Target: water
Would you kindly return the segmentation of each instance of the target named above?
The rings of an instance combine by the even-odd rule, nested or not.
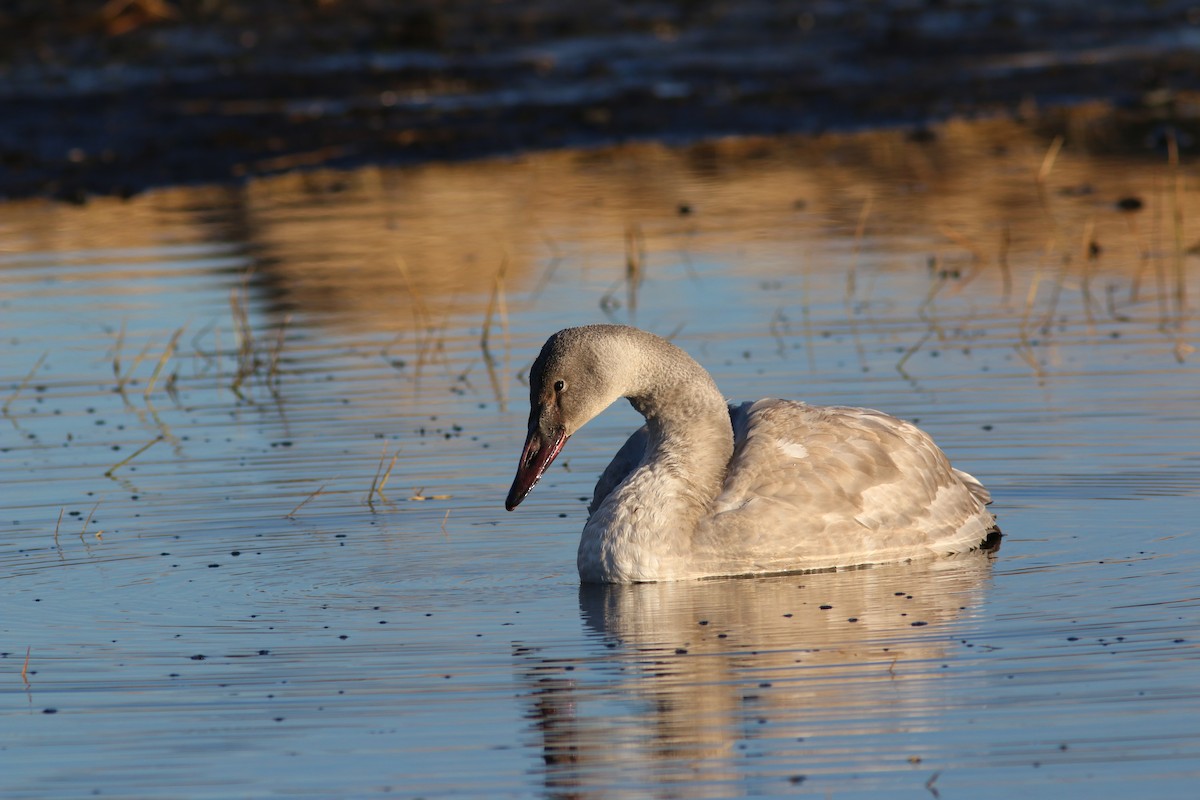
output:
[[[884,132],[830,139],[728,141],[676,151],[651,145],[445,166],[282,177],[236,189],[174,189],[77,208],[33,203],[0,206],[0,486],[0,565],[5,601],[0,630],[0,784],[6,797],[717,797],[816,793],[834,796],[1190,796],[1200,772],[1200,554],[1195,539],[1200,477],[1200,372],[1196,348],[1195,179],[1192,168],[1064,150],[1037,184],[1049,142],[1009,122],[947,125],[932,143]],[[732,399],[777,395],[878,407],[918,422],[991,490],[1006,539],[995,557],[773,578],[579,589],[573,558],[592,482],[638,417],[616,406],[580,434],[517,513],[501,509],[524,434],[524,372],[544,337],[561,326],[608,319],[635,323],[673,338],[705,363]]]

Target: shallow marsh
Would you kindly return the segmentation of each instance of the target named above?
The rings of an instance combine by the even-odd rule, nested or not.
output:
[[[1200,546],[1200,354],[1196,354],[1196,171],[1187,163],[1088,155],[1009,122],[951,123],[924,137],[885,132],[819,139],[729,140],[677,150],[651,145],[418,168],[307,173],[230,188],[171,189],[76,207],[31,202],[0,206],[0,586],[0,755],[4,796],[238,797],[305,796],[497,797],[958,796],[1189,796],[1200,774]],[[957,463],[989,485],[1006,539],[996,557],[752,580],[580,590],[573,554],[592,482],[638,417],[616,407],[573,439],[558,465],[514,515],[501,508],[525,428],[524,370],[549,331],[608,318],[670,335],[706,365],[732,400],[772,395],[872,406],[921,422]]]

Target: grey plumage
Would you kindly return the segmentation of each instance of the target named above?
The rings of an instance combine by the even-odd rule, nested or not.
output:
[[[622,326],[600,325],[562,330],[547,341],[531,372],[531,409],[529,435],[508,507],[518,504],[569,436],[618,397],[627,397],[648,422],[625,442],[597,482],[579,550],[578,567],[584,581],[623,582],[779,572],[859,565],[957,553],[981,546],[996,530],[993,516],[984,508],[991,496],[974,477],[953,468],[941,450],[918,427],[872,409],[820,407],[774,398],[728,407],[706,371],[680,348],[650,333]]]

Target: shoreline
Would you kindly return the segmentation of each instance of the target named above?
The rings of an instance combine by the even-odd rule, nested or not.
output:
[[[433,2],[377,7],[366,0],[345,0],[302,7],[266,0],[196,3],[143,0],[106,5],[122,12],[110,20],[91,13],[80,18],[0,18],[0,198],[47,197],[78,203],[96,195],[129,196],[157,186],[238,183],[251,178],[302,169],[456,161],[553,149],[603,147],[636,140],[690,144],[723,137],[837,133],[879,128],[909,128],[919,137],[940,121],[998,116],[1051,125],[1097,103],[1110,109],[1110,132],[1092,144],[1154,153],[1166,127],[1175,128],[1185,158],[1200,136],[1200,19],[1181,2],[1131,9],[1113,1],[1059,9],[1055,3],[1029,3],[1018,12],[950,3],[916,10],[892,1],[861,11],[850,4],[821,6],[820,12],[752,0],[732,11],[712,2],[657,7],[624,1],[602,19],[596,7],[467,1],[447,10]],[[175,16],[146,16],[157,7]]]

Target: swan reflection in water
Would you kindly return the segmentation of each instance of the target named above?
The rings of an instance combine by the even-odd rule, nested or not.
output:
[[[912,735],[936,730],[939,709],[953,702],[953,692],[971,691],[944,666],[959,646],[964,624],[980,613],[990,578],[992,552],[979,552],[948,559],[841,571],[754,578],[580,587],[582,621],[602,642],[597,654],[568,658],[527,643],[513,645],[516,668],[544,764],[544,779],[550,797],[716,797],[764,792],[785,792],[810,779],[856,773],[856,788],[874,776],[883,781],[894,770],[912,773],[919,787],[929,771],[914,766],[921,755],[929,756],[930,738]]]

